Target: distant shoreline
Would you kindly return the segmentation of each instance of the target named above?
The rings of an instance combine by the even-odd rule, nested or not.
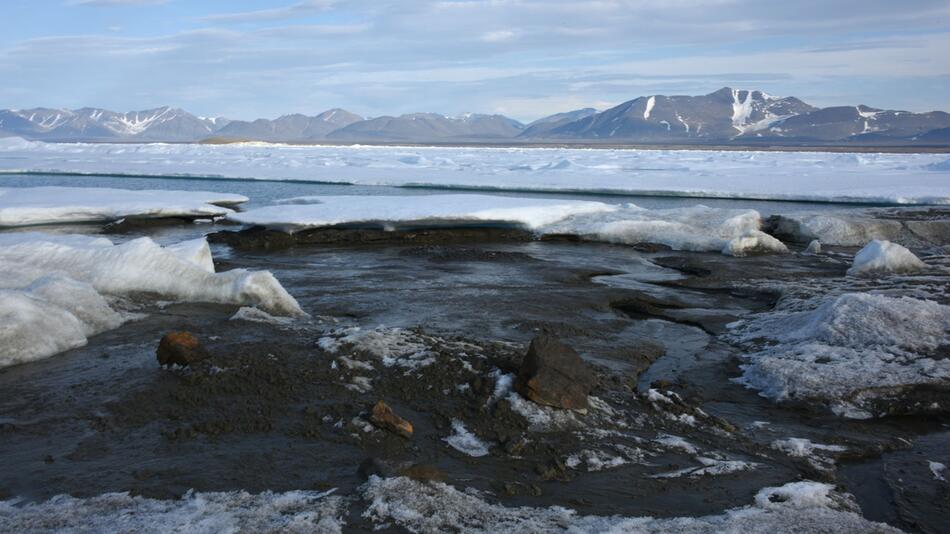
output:
[[[68,144],[183,144],[226,145],[246,143],[265,143],[274,145],[343,147],[366,146],[421,148],[537,148],[562,149],[642,150],[783,152],[871,153],[890,153],[901,154],[912,153],[939,154],[950,153],[950,145],[922,145],[900,144],[873,145],[867,144],[854,145],[803,143],[773,144],[750,144],[658,143],[624,143],[588,141],[584,142],[570,141],[527,141],[523,142],[483,141],[470,140],[422,142],[416,141],[344,141],[322,140],[286,142],[245,139],[230,139],[210,138],[194,142],[172,141],[90,140],[81,141],[71,140],[40,140],[40,142]]]

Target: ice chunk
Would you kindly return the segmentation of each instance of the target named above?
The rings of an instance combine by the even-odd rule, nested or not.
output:
[[[788,249],[781,241],[759,230],[748,230],[741,236],[734,238],[728,242],[721,252],[725,255],[736,256],[744,256],[756,253],[787,253]]]
[[[832,485],[808,481],[792,483],[759,491],[751,505],[731,509],[717,515],[663,518],[608,516],[585,516],[564,507],[537,508],[527,507],[511,508],[488,502],[482,495],[472,491],[461,491],[443,483],[421,483],[403,477],[384,479],[373,476],[362,489],[363,497],[368,503],[364,516],[381,525],[393,523],[412,532],[429,533],[460,531],[470,534],[502,532],[514,534],[576,532],[632,532],[644,534],[678,532],[693,534],[716,532],[770,533],[787,531],[791,525],[801,532],[875,533],[900,533],[898,529],[863,519],[849,495],[836,493]]]
[[[0,331],[0,366],[42,358],[84,344],[89,336],[118,326],[132,316],[115,312],[109,299],[148,293],[175,300],[254,305],[269,313],[293,316],[305,315],[298,304],[268,271],[252,272],[241,269],[216,274],[210,268],[210,253],[203,239],[185,243],[179,248],[163,248],[148,238],[140,238],[115,246],[107,239],[73,235],[51,235],[37,232],[0,234],[0,316],[4,317]]]
[[[897,220],[874,218],[868,215],[852,215],[820,213],[816,214],[805,213],[776,215],[769,218],[768,223],[771,227],[770,233],[790,241],[805,243],[813,240],[817,240],[827,245],[852,246],[860,246],[874,239],[897,239],[901,236],[902,224]]]
[[[815,255],[820,254],[822,249],[820,241],[816,239],[809,242],[809,243],[804,251],[805,254]]]
[[[0,289],[0,363],[0,367],[31,361],[86,344],[88,337],[119,326],[128,318],[113,310],[105,298],[90,285],[60,276],[53,275],[40,278],[22,289]]]
[[[863,275],[879,275],[891,273],[911,273],[926,269],[926,265],[910,251],[901,245],[887,241],[874,240],[869,243],[856,254],[852,267],[848,269],[847,274],[852,276]]]
[[[31,187],[27,188],[0,188],[0,227],[22,226],[59,223],[113,221],[128,217],[143,218],[181,217],[188,218],[204,218],[221,217],[233,211],[226,207],[248,201],[247,197],[233,194],[197,191],[151,190],[129,190],[105,188],[63,187]]]
[[[126,493],[110,493],[86,499],[61,495],[44,502],[18,505],[11,501],[0,501],[0,531],[43,533],[70,532],[134,532],[141,533],[186,532],[201,534],[224,532],[282,532],[295,533],[316,532],[332,534],[342,532],[347,501],[341,497],[331,496],[332,492],[292,491],[281,493],[266,492],[254,495],[243,491],[229,492],[189,492],[182,499],[166,500],[151,499]]]
[[[165,248],[173,253],[179,258],[195,265],[210,273],[214,273],[215,270],[211,252],[207,239],[202,237],[197,239],[190,240],[168,245]]]
[[[474,457],[481,457],[489,454],[489,446],[468,430],[465,427],[463,422],[457,419],[453,419],[452,423],[453,435],[443,439],[451,446],[466,455]]]
[[[536,228],[562,220],[573,215],[611,211],[615,207],[599,202],[552,199],[538,199],[498,196],[458,194],[453,195],[399,196],[317,196],[292,199],[295,203],[254,209],[228,215],[229,219],[243,223],[289,230],[354,223],[427,223],[435,225],[447,222],[469,221],[514,223],[529,228]]]
[[[913,386],[946,387],[950,380],[950,359],[938,357],[939,348],[950,345],[950,307],[928,300],[863,293],[846,293],[824,299],[816,309],[796,312],[775,311],[751,317],[730,333],[747,348],[741,381],[767,397],[779,401],[813,401],[827,404],[837,413],[851,417],[869,417],[888,412],[902,413],[914,409]]]
[[[942,481],[946,481],[946,480],[943,474],[947,469],[946,465],[940,462],[928,461],[928,465],[935,480]]]

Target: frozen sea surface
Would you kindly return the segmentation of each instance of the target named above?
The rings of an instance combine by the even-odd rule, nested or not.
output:
[[[947,154],[875,154],[727,151],[616,150],[545,148],[484,148],[343,146],[292,146],[263,144],[207,145],[183,144],[64,144],[29,142],[18,139],[1,139],[0,144],[0,173],[51,173],[197,177],[303,181],[342,184],[607,194],[899,204],[950,203],[950,171],[946,171]]]

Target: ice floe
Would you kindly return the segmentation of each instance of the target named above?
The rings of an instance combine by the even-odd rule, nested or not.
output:
[[[929,410],[930,402],[917,406],[913,393],[915,387],[946,388],[950,380],[950,360],[940,354],[950,343],[950,307],[933,301],[903,296],[898,297],[869,293],[846,293],[819,299],[816,308],[798,311],[777,310],[751,317],[735,328],[730,336],[746,348],[740,381],[774,400],[816,402],[828,405],[834,412],[848,417],[865,418],[890,413],[904,413]]]
[[[647,210],[636,205],[570,200],[559,200],[486,195],[455,194],[451,195],[381,196],[319,196],[290,199],[300,203],[271,206],[230,214],[228,218],[237,222],[291,232],[309,228],[337,225],[369,224],[390,229],[420,226],[459,226],[467,223],[507,224],[532,230],[540,235],[551,234],[576,235],[588,240],[627,244],[651,243],[665,245],[677,250],[716,251],[736,256],[766,252],[780,253],[789,250],[779,240],[759,230],[763,220],[757,211],[712,208],[701,205],[685,208]]]
[[[317,196],[288,199],[297,203],[259,208],[229,215],[229,219],[243,223],[291,230],[344,224],[381,222],[390,227],[399,223],[452,222],[474,221],[516,223],[529,228],[538,228],[574,215],[611,211],[613,206],[599,202],[553,199],[544,199],[465,194],[459,195],[387,196]]]
[[[594,532],[680,533],[736,532],[769,534],[787,530],[790,525],[803,532],[876,533],[896,533],[901,531],[887,525],[864,520],[850,495],[837,493],[831,485],[808,481],[790,483],[783,486],[764,488],[756,494],[753,504],[728,510],[718,515],[664,518],[608,516],[584,516],[571,509],[555,506],[547,508],[507,507],[489,502],[484,495],[474,491],[462,491],[442,483],[419,483],[403,477],[383,479],[374,476],[362,489],[367,508],[363,515],[378,524],[394,523],[412,532],[427,533],[457,531],[471,534],[501,532],[513,534],[529,533]]]
[[[346,500],[329,492],[299,491],[252,494],[241,491],[229,492],[190,492],[179,500],[160,500],[120,493],[111,493],[85,499],[62,495],[41,503],[18,504],[14,501],[0,501],[0,531],[44,533],[65,532],[129,532],[144,533],[187,532],[197,534],[211,534],[227,532],[341,533],[345,524]]]
[[[133,315],[119,311],[116,301],[145,293],[172,300],[250,305],[275,315],[299,316],[304,314],[296,301],[269,272],[239,269],[214,274],[207,242],[202,239],[164,248],[145,237],[116,245],[107,239],[76,235],[53,235],[37,232],[0,234],[0,315],[3,325],[0,329],[0,366],[38,359],[84,344],[89,336],[118,326]]]
[[[125,218],[164,218],[169,217],[192,218],[209,218],[220,217],[232,212],[228,207],[249,201],[247,197],[233,194],[197,191],[151,190],[132,190],[101,188],[67,187],[30,187],[26,188],[0,188],[0,227],[13,227],[45,224],[114,221]]]
[[[637,150],[603,150],[552,148],[326,146],[288,146],[257,143],[228,145],[39,143],[0,138],[0,172],[37,172],[295,180],[334,183],[480,189],[590,192],[650,195],[910,204],[921,203],[950,203],[950,190],[944,154],[849,154],[788,152]]]
[[[926,268],[926,264],[905,247],[888,241],[873,240],[855,255],[852,267],[848,269],[847,274],[852,276],[863,275],[871,276],[876,275],[883,275],[893,273],[910,273],[917,272]]]

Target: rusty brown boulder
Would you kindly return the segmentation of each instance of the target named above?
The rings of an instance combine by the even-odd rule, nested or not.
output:
[[[158,362],[162,365],[178,365],[185,366],[209,357],[209,353],[200,342],[197,337],[188,332],[181,331],[179,332],[171,332],[162,337],[157,352],[157,356]]]
[[[413,427],[411,423],[396,414],[384,401],[380,400],[372,408],[370,420],[374,425],[382,429],[390,431],[407,438],[411,438],[413,431]]]
[[[572,348],[562,343],[555,337],[548,335],[542,335],[533,339],[521,364],[515,384],[515,388],[518,393],[535,403],[557,408],[581,410],[588,408],[588,396],[596,380],[594,373]]]

